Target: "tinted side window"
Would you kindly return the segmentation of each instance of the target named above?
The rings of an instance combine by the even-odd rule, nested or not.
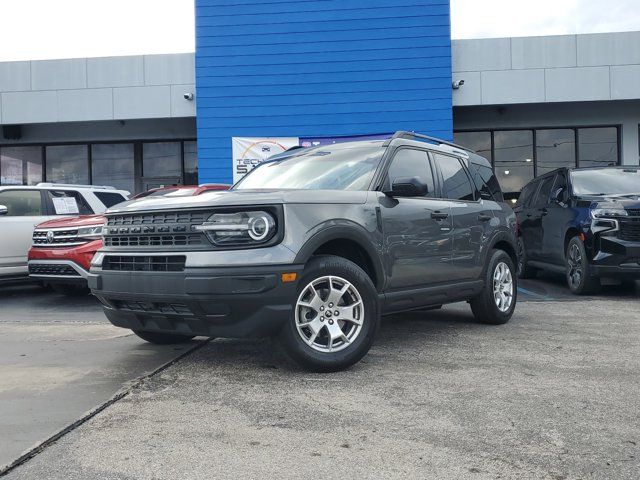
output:
[[[518,198],[517,203],[518,206],[527,206],[530,202],[533,196],[537,189],[539,182],[535,181],[536,182],[531,182],[526,185],[523,189]]]
[[[52,206],[53,214],[58,215],[82,215],[93,214],[93,211],[84,198],[79,192],[72,191],[52,190],[48,190],[47,193],[48,200]]]
[[[498,181],[493,171],[490,166],[470,162],[470,172],[476,185],[476,186],[480,193],[480,198],[490,200],[494,200],[498,202],[504,202],[504,199],[502,191]]]
[[[118,193],[108,192],[94,192],[95,196],[104,204],[107,209],[119,203],[121,203],[127,200],[125,197]]]
[[[39,190],[10,190],[8,191],[0,192],[0,205],[7,207],[8,211],[5,216],[43,216],[41,195]]]
[[[443,194],[445,198],[472,201],[476,199],[475,190],[471,183],[469,178],[461,162],[458,158],[448,156],[435,153],[434,158],[440,169],[443,179]]]
[[[393,159],[388,171],[389,185],[392,185],[395,179],[404,178],[418,177],[421,181],[427,185],[428,189],[427,197],[434,197],[435,186],[429,158],[428,154],[424,151],[405,148],[398,150]]]
[[[551,191],[553,184],[554,177],[550,176],[542,180],[542,183],[538,192],[535,202],[534,207],[542,207],[547,205],[549,201]]]

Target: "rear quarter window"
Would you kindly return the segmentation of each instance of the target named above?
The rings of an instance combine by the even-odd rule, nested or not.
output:
[[[504,202],[504,197],[498,181],[492,169],[489,165],[485,165],[469,162],[469,170],[482,199],[493,200],[497,202]]]
[[[93,192],[94,194],[107,209],[113,206],[123,202],[128,199],[122,195],[118,193],[110,192]]]

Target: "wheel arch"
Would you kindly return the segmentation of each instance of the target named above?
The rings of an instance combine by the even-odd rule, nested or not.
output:
[[[384,271],[378,250],[371,240],[369,233],[359,226],[343,225],[338,226],[334,225],[320,230],[306,241],[296,256],[295,263],[300,264],[305,264],[315,255],[329,254],[339,256],[354,262],[365,271],[378,291],[382,291],[385,281]]]
[[[517,246],[517,240],[514,236],[509,234],[506,232],[501,232],[494,236],[490,243],[485,257],[489,257],[489,252],[494,249],[499,249],[505,251],[509,255],[513,262],[516,267],[518,263]],[[489,258],[485,258],[485,265],[488,259]]]

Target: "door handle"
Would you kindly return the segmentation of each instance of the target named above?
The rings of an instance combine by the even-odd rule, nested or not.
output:
[[[477,221],[483,222],[490,221],[492,218],[492,216],[485,214],[479,214],[477,218],[479,220]]]
[[[448,218],[449,214],[445,212],[435,211],[431,213],[431,218],[437,220],[443,220],[447,218]]]
[[[541,215],[544,216],[548,214],[549,213],[547,208],[542,208],[541,210],[540,208]]]

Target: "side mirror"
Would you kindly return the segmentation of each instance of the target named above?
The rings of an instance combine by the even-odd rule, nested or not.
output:
[[[0,215],[7,215],[8,213],[8,208],[4,205],[0,205]]]
[[[566,188],[558,188],[555,192],[553,197],[556,203],[563,204],[567,202],[568,198],[567,192]]]
[[[428,186],[417,177],[402,177],[400,178],[396,178],[393,182],[392,187],[390,192],[385,192],[386,195],[394,197],[408,197],[425,196],[428,192]]]

